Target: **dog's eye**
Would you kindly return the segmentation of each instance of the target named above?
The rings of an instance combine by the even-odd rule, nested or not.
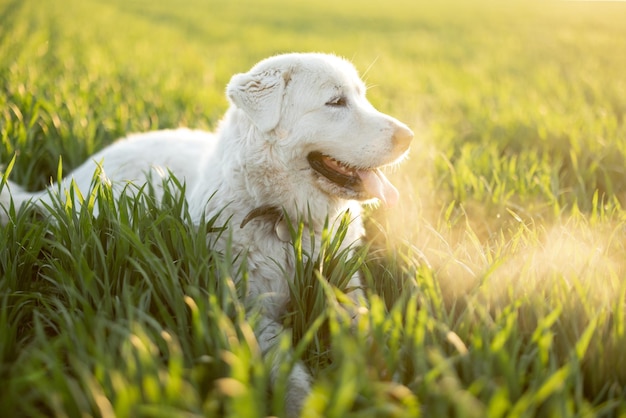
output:
[[[340,96],[332,99],[326,103],[326,106],[337,107],[345,107],[347,104],[347,100],[344,96]]]

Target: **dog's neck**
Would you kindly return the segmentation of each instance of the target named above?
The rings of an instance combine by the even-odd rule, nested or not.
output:
[[[279,221],[284,218],[284,214],[282,210],[276,206],[265,205],[265,206],[258,207],[250,211],[245,217],[240,224],[240,228],[244,228],[248,223],[256,218],[263,218],[269,221],[274,223]]]
[[[285,218],[283,210],[275,206],[266,205],[264,206],[258,207],[250,211],[244,218],[240,224],[240,228],[244,228],[248,223],[256,219],[263,220],[273,226],[277,238],[284,242],[288,242],[292,240],[292,235],[287,221]]]
[[[281,240],[290,240],[288,222],[304,222],[309,228],[321,232],[327,219],[332,224],[349,208],[356,215],[351,202],[327,196],[323,199],[309,200],[310,196],[302,194],[298,186],[287,178],[294,173],[283,173],[280,166],[272,172],[272,164],[263,160],[271,153],[272,141],[268,138],[257,138],[261,134],[246,115],[239,109],[230,107],[220,127],[218,137],[222,140],[227,137],[229,143],[224,142],[219,144],[217,152],[223,168],[233,180],[230,184],[230,190],[226,191],[231,197],[240,196],[236,199],[250,209],[240,223],[241,229],[254,220],[261,220],[274,226]],[[247,150],[248,160],[236,152],[241,149]],[[288,196],[298,196],[292,201],[284,200]],[[241,142],[236,147],[231,146],[233,141]],[[255,179],[254,184],[250,185],[250,179]],[[281,187],[276,183],[281,183]]]

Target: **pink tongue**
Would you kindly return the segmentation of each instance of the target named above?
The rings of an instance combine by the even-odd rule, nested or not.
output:
[[[395,205],[399,198],[399,191],[394,187],[380,170],[369,171],[357,171],[357,174],[360,178],[363,184],[365,191],[371,195],[381,200],[387,207],[391,207]]]

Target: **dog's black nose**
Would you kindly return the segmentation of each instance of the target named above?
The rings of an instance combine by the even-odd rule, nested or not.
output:
[[[401,151],[405,151],[409,146],[414,136],[414,134],[411,129],[410,129],[404,125],[398,125],[395,130],[392,139],[395,148]]]

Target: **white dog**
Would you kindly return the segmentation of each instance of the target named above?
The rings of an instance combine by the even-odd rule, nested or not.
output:
[[[375,110],[365,97],[366,88],[351,63],[333,55],[307,53],[280,55],[263,60],[246,73],[233,76],[227,87],[227,95],[231,104],[216,134],[180,129],[133,135],[102,150],[73,172],[63,183],[66,188],[72,178],[83,192],[89,188],[94,171],[100,163],[105,176],[118,194],[129,181],[139,185],[153,181],[156,191],[161,185],[161,177],[170,171],[187,185],[187,200],[192,218],[197,223],[203,215],[208,219],[221,212],[219,221],[231,223],[233,253],[245,252],[249,279],[249,298],[261,306],[262,320],[256,334],[262,351],[267,352],[282,330],[280,320],[289,296],[289,269],[295,264],[281,216],[283,210],[291,220],[306,219],[319,239],[326,217],[332,222],[348,211],[352,219],[345,243],[351,245],[363,234],[358,201],[377,199],[390,206],[398,200],[398,192],[378,168],[396,162],[406,154],[413,136],[412,131],[399,121]],[[310,377],[303,365],[297,364],[289,377],[286,410],[289,416],[297,416],[310,387]],[[28,193],[11,183],[0,193],[0,205],[7,207],[10,200],[9,188],[16,206],[28,200],[39,205],[50,200],[50,192]],[[349,285],[351,289],[360,288],[359,278],[354,276]],[[0,215],[6,223],[6,211],[0,208]],[[218,247],[227,245],[225,239],[216,243]],[[279,365],[273,365],[272,376],[276,374]]]

